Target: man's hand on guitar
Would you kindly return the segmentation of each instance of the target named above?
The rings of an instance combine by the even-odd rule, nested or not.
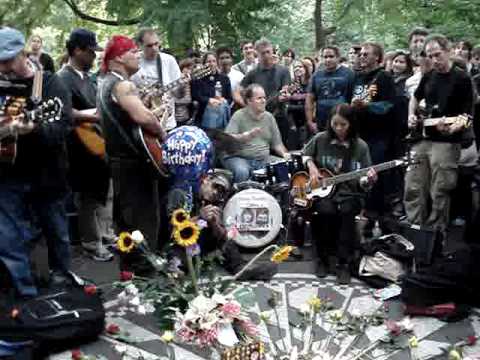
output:
[[[316,134],[318,131],[318,127],[316,122],[312,122],[308,121],[307,124],[309,130],[312,134]]]
[[[29,133],[33,131],[36,125],[32,122],[23,123],[23,115],[20,115],[17,117],[8,125],[10,129],[11,134],[16,135],[24,135]]]
[[[360,179],[360,186],[366,190],[369,190],[378,179],[378,175],[374,168],[370,168],[365,176],[362,176]]]
[[[413,115],[409,115],[408,120],[408,126],[410,129],[415,128],[416,128],[418,121],[418,117],[416,115],[412,114]]]

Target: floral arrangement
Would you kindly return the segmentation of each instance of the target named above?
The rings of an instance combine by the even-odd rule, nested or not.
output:
[[[167,260],[156,255],[149,249],[142,235],[139,231],[121,233],[117,242],[119,252],[127,254],[133,251],[139,252],[155,270],[154,276],[142,277],[128,271],[120,271],[120,281],[113,284],[123,289],[117,297],[120,304],[126,308],[141,314],[152,313],[157,317],[159,328],[165,331],[165,344],[177,341],[203,347],[216,347],[225,351],[235,345],[253,341],[257,333],[256,326],[243,311],[242,298],[235,293],[227,293],[227,289],[237,279],[259,258],[268,252],[273,252],[270,260],[275,263],[279,263],[287,259],[294,247],[286,246],[270,245],[248,263],[243,269],[233,276],[221,278],[217,275],[214,265],[219,259],[217,254],[200,257],[201,250],[198,244],[201,229],[207,225],[203,220],[192,218],[188,212],[183,209],[174,210],[171,218],[173,243],[185,250],[186,269],[181,269],[182,261],[177,257]]]

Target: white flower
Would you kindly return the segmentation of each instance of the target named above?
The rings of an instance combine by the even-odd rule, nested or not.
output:
[[[398,323],[407,331],[412,331],[414,327],[414,325],[410,318],[409,317],[405,317],[401,322]]]
[[[140,304],[140,298],[137,296],[136,296],[131,299],[130,298],[129,304],[133,306],[139,306]]]
[[[127,295],[131,295],[135,296],[138,295],[139,291],[137,287],[133,284],[131,283],[125,287],[125,291]]]
[[[360,311],[357,309],[352,309],[354,310],[350,311],[351,316],[354,317],[360,317],[362,315]]]
[[[146,313],[153,313],[155,310],[154,304],[153,306],[150,302],[148,302],[144,304],[145,309]]]
[[[131,233],[131,239],[137,244],[139,244],[144,241],[144,237],[142,233],[138,230],[136,230]]]
[[[298,312],[305,315],[308,314],[310,312],[310,308],[309,304],[304,303],[304,304],[301,305],[298,311],[300,311]]]
[[[142,314],[140,315],[145,315],[146,313],[146,309],[144,305],[139,305],[137,308],[137,313]]]

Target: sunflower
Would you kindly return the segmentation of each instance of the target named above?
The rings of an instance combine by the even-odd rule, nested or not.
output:
[[[175,228],[173,235],[175,240],[178,245],[185,247],[191,246],[197,243],[198,238],[200,233],[200,230],[197,224],[189,220],[185,220],[185,221]]]
[[[271,261],[277,264],[278,264],[286,260],[289,256],[291,252],[294,248],[293,246],[284,246],[276,251],[272,256],[271,259]]]
[[[190,218],[189,214],[183,209],[181,208],[174,211],[171,217],[171,222],[174,227],[177,227],[181,225],[186,221],[190,219]]]
[[[119,237],[117,241],[117,246],[120,251],[124,253],[129,253],[135,246],[135,242],[132,238],[130,233],[128,232],[122,232],[119,236]]]

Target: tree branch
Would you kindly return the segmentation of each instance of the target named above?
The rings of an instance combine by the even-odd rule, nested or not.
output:
[[[111,20],[103,19],[91,16],[81,11],[77,5],[74,0],[63,0],[71,9],[74,13],[76,15],[82,19],[94,22],[112,26],[131,25],[137,24],[141,22],[143,18],[143,15],[135,18],[122,20]]]

